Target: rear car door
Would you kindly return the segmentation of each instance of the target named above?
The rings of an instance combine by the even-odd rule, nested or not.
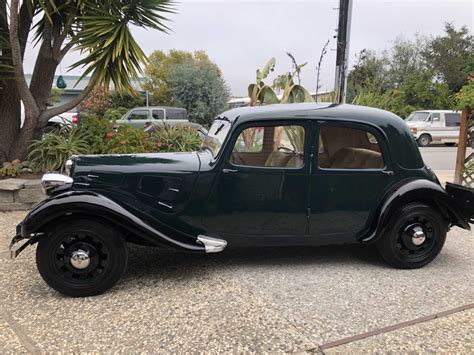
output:
[[[292,121],[281,120],[247,124],[239,127],[229,140],[208,201],[203,221],[206,227],[234,245],[269,245],[304,244],[306,240],[308,195],[309,189],[309,145],[311,130],[309,121]]]
[[[314,126],[315,139],[318,143],[318,154],[314,155],[313,167],[310,177],[310,204],[311,208],[309,229],[310,233],[310,243],[320,244],[338,242],[348,242],[353,241],[367,229],[373,221],[378,206],[391,185],[395,182],[393,169],[388,150],[386,138],[381,131],[371,126],[346,122],[331,122],[317,121]]]

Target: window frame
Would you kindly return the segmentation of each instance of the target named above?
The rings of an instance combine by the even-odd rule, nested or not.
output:
[[[144,120],[149,120],[150,118],[150,110],[148,109],[135,109],[131,111],[130,112],[128,116],[127,115],[127,120],[131,121]],[[133,119],[131,118],[134,113],[134,112],[143,111],[147,112],[147,118],[143,119]]]
[[[223,165],[241,171],[259,171],[263,172],[278,171],[293,171],[291,172],[309,171],[310,164],[311,146],[308,142],[312,142],[311,131],[311,121],[302,119],[274,118],[270,119],[265,119],[246,122],[238,126],[231,134],[231,136],[227,143],[227,147],[224,155],[222,156],[223,160]],[[267,127],[270,126],[302,126],[305,132],[303,159],[303,166],[299,168],[285,167],[272,167],[260,166],[242,165],[234,164],[231,160],[233,149],[239,136],[245,129],[255,127]],[[250,152],[248,154],[255,154],[258,152]]]
[[[314,155],[312,164],[315,165],[313,171],[324,174],[345,173],[351,174],[370,173],[378,173],[389,170],[393,170],[393,166],[388,145],[388,139],[384,132],[377,126],[369,124],[343,120],[335,120],[333,121],[316,121],[313,129],[315,146],[319,148],[320,138],[320,132],[321,128],[326,127],[351,128],[360,130],[371,133],[376,138],[380,148],[384,165],[382,168],[372,168],[368,169],[362,168],[353,169],[333,168],[325,168],[319,166],[319,157],[318,150]]]

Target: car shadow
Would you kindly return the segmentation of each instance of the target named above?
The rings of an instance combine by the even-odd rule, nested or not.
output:
[[[320,247],[276,247],[254,248],[239,248],[229,249],[221,253],[211,254],[198,254],[177,252],[150,247],[131,245],[129,256],[129,267],[123,279],[131,279],[192,279],[197,275],[204,276],[223,268],[232,269],[244,268],[257,269],[269,267],[280,268],[299,266],[328,266],[343,265],[365,267],[388,267],[381,258],[374,245],[362,245],[357,244],[353,245],[326,246]]]

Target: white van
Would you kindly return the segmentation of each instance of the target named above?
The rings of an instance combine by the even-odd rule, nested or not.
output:
[[[413,111],[405,120],[410,128],[419,146],[423,147],[427,146],[431,143],[443,143],[447,145],[454,145],[458,143],[460,130],[461,114],[458,112],[447,110],[425,110],[421,111]]]

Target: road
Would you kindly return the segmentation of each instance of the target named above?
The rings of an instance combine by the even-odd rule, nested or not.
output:
[[[455,167],[457,147],[435,146],[428,146],[430,147],[420,148],[421,153],[426,164],[428,164],[433,170],[438,171],[454,171]],[[472,149],[468,149],[468,154],[472,153]]]

